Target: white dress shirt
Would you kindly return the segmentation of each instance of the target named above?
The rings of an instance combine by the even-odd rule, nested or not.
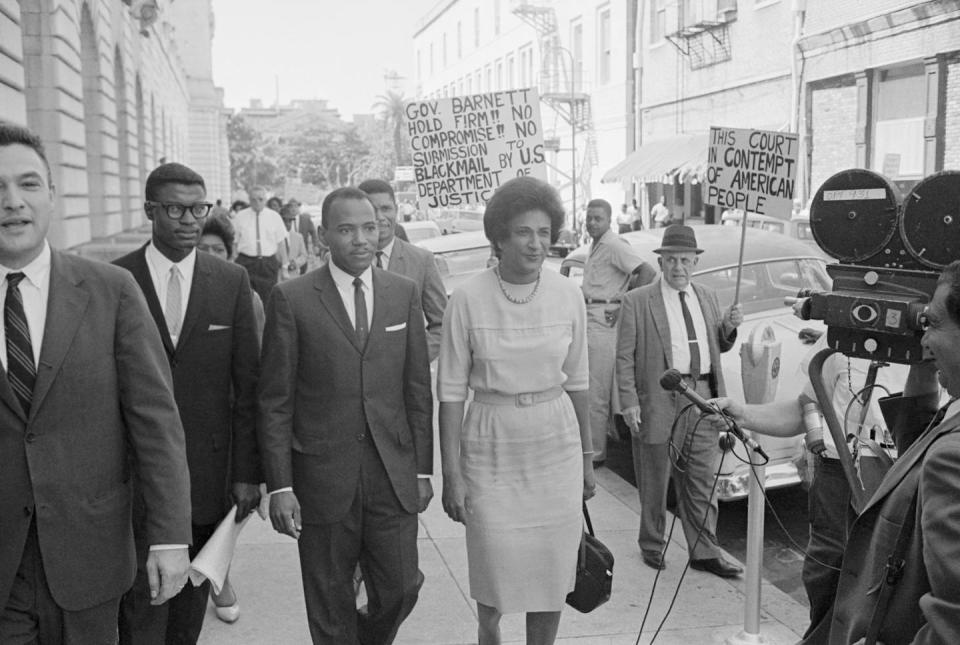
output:
[[[0,312],[4,308],[8,285],[6,277],[9,273],[23,272],[25,277],[18,285],[22,298],[26,320],[29,329],[35,367],[38,367],[47,313],[50,284],[51,250],[46,242],[41,252],[34,260],[20,270],[13,270],[1,265],[3,280],[0,290]],[[4,325],[0,324],[0,359],[6,372],[7,366],[6,339]]]
[[[386,246],[379,250],[382,267],[385,270],[389,269],[389,264],[395,244],[397,238],[395,236]],[[376,259],[374,263],[376,263]]]
[[[181,330],[190,294],[196,262],[196,251],[192,250],[184,259],[177,263],[173,262],[157,250],[152,241],[146,246],[145,256],[152,282],[159,301],[165,310],[171,267],[176,264],[180,274],[181,286],[181,302],[179,326]],[[172,345],[177,346],[178,336],[171,334]]]
[[[661,278],[660,283],[670,329],[671,347],[673,362],[673,367],[683,374],[689,374],[691,361],[690,348],[678,290],[669,285],[666,280]],[[709,350],[707,330],[705,321],[699,301],[691,284],[684,290],[687,295],[686,302],[691,314],[700,350],[700,374],[705,375],[710,373],[712,365]]]
[[[233,220],[236,234],[236,247],[237,253],[252,257],[270,257],[276,255],[287,234],[287,229],[279,213],[268,208],[261,210],[258,216],[250,207],[237,213]],[[258,217],[259,219],[259,232],[260,248],[258,254],[257,243],[257,235]]]
[[[352,325],[356,327],[356,319],[353,281],[355,277],[342,270],[331,260],[329,264],[331,274]],[[374,301],[373,297],[372,270],[369,266],[359,277],[363,283],[362,287],[367,311],[367,329],[371,330],[372,322]]]

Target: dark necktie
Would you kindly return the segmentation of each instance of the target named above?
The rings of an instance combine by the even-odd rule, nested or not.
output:
[[[7,378],[25,413],[29,415],[36,376],[36,371],[29,329],[26,319],[21,292],[18,286],[25,276],[22,272],[7,274],[8,287],[4,309],[4,319],[7,353]]]
[[[382,260],[384,253],[383,251],[377,251],[376,254],[376,266],[381,269],[384,268]]]
[[[679,291],[681,307],[688,341],[688,345],[690,353],[690,374],[697,379],[700,375],[701,366],[699,345],[691,313],[686,302],[686,291]]]
[[[362,280],[357,276],[353,282],[354,287],[355,321],[355,330],[359,343],[361,347],[365,346],[368,333],[367,311]]]

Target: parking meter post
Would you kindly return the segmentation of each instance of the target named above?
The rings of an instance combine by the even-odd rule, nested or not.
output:
[[[745,555],[746,565],[744,584],[745,597],[743,630],[725,641],[726,645],[756,645],[769,642],[760,634],[761,596],[765,499],[764,493],[765,465],[755,465],[751,454],[751,473],[748,492],[748,511]],[[771,326],[756,327],[741,347],[741,373],[745,402],[750,404],[767,403],[775,399],[780,373],[780,344]]]

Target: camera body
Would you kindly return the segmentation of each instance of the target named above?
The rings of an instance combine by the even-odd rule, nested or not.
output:
[[[898,189],[886,178],[869,170],[853,169],[840,172],[827,179],[814,196],[810,209],[810,227],[817,244],[839,262],[826,268],[834,283],[829,293],[800,293],[805,299],[800,311],[803,318],[823,320],[828,326],[827,336],[830,347],[849,356],[895,363],[912,364],[924,359],[921,341],[925,321],[924,312],[934,293],[941,269],[960,256],[960,172],[944,171],[924,179],[901,201]]]

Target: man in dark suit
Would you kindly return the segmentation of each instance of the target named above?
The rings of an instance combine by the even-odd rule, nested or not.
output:
[[[671,426],[686,400],[675,392],[663,390],[658,381],[663,372],[672,368],[681,372],[688,387],[705,398],[725,393],[720,354],[732,348],[743,316],[737,303],[722,314],[715,293],[690,283],[700,253],[693,228],[683,225],[666,227],[661,247],[657,249],[662,279],[627,293],[623,300],[617,346],[617,374],[624,419],[631,431],[635,469],[642,509],[638,542],[644,562],[656,570],[664,568],[666,497],[672,471],[677,498],[677,509],[689,550],[690,567],[725,577],[739,576],[741,568],[723,559],[716,539],[717,501],[713,484],[721,455],[716,432],[709,432],[706,425],[697,428],[695,412],[679,420],[671,437]],[[670,445],[674,445],[684,463],[674,469]]]
[[[156,168],[147,179],[145,189],[145,214],[152,223],[152,239],[146,245],[114,262],[132,273],[142,291],[161,337],[173,375],[174,391],[185,434],[191,489],[193,542],[191,557],[205,544],[228,509],[228,481],[232,481],[230,500],[237,505],[236,521],[241,521],[259,502],[260,471],[255,429],[255,393],[259,359],[259,343],[254,323],[251,290],[243,267],[195,250],[209,209],[203,178],[188,167],[171,162]],[[165,606],[150,606],[146,573],[141,566],[135,584],[121,602],[120,641],[132,645],[196,643],[202,627],[210,584],[208,580],[196,588],[191,582]],[[141,543],[140,564],[145,554]]]
[[[118,268],[52,250],[45,239],[56,206],[51,174],[40,139],[24,128],[0,123],[0,266],[5,324],[2,353],[5,375],[0,381],[0,643],[116,643],[117,613],[120,597],[132,584],[136,570],[131,512],[133,479],[142,494],[145,519],[142,537],[150,549],[146,562],[152,601],[158,604],[173,596],[186,581],[190,535],[189,487],[183,431],[174,400],[170,374],[161,342],[139,289],[130,274]]]
[[[377,249],[378,229],[374,207],[365,193],[351,187],[331,191],[322,205],[322,234],[330,250],[330,262],[307,275],[276,286],[270,297],[263,340],[262,375],[258,387],[259,411],[258,430],[270,500],[271,519],[275,529],[298,539],[309,626],[314,643],[391,643],[418,596],[417,512],[424,511],[432,496],[432,402],[428,356],[419,292],[411,280],[371,266]],[[359,561],[370,598],[366,614],[356,612],[352,576]]]
[[[445,290],[439,274],[433,254],[429,251],[405,241],[396,232],[400,226],[397,222],[398,207],[393,189],[386,181],[371,179],[361,183],[358,188],[367,194],[376,209],[379,233],[375,264],[379,268],[410,278],[419,286],[421,298],[421,304],[426,320],[427,338],[430,362],[437,358],[439,351],[443,316],[447,300]]]

